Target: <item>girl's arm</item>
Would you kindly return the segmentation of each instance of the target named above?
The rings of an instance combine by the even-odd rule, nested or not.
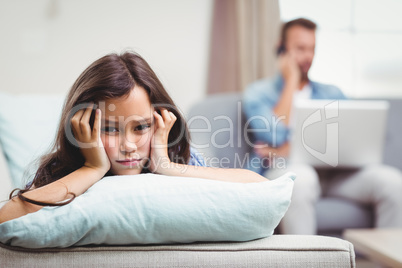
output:
[[[231,182],[237,182],[246,183],[267,181],[266,178],[254,172],[243,169],[230,169],[206,167],[194,166],[175,163],[171,162],[168,156],[167,149],[167,145],[169,132],[177,118],[173,113],[168,111],[165,109],[161,109],[161,115],[154,111],[155,122],[155,133],[151,144],[151,161],[150,170],[155,173],[172,176],[194,177]]]
[[[63,201],[74,196],[79,196],[105,175],[110,168],[110,162],[102,145],[100,145],[100,128],[101,116],[99,108],[96,112],[93,131],[91,129],[89,121],[92,111],[93,105],[90,105],[87,109],[78,111],[71,120],[72,129],[76,140],[85,146],[81,146],[81,151],[86,161],[84,166],[60,179],[44,186],[43,186],[21,194],[25,197],[36,201],[48,203],[55,203]],[[43,206],[37,205],[23,201],[19,197],[14,197],[3,206],[0,210],[0,223],[40,210]]]
[[[166,175],[173,176],[194,177],[215,180],[231,182],[249,183],[254,182],[260,182],[267,181],[266,178],[252,171],[244,169],[233,169],[219,168],[209,167],[195,166],[175,163],[171,163],[168,167],[163,169],[161,174]]]

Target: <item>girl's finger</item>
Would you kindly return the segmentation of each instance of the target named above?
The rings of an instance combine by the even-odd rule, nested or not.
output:
[[[157,111],[154,111],[154,115],[157,125],[156,123],[157,127],[156,130],[160,128],[165,128],[164,120],[163,120],[162,116],[157,113]]]
[[[167,122],[171,121],[171,119],[170,112],[168,110],[164,109],[163,108],[162,113],[164,121],[168,121]]]
[[[171,119],[174,123],[177,119],[177,118],[174,114],[173,112],[169,112],[169,114],[171,118]]]
[[[82,117],[80,121],[80,126],[82,134],[89,135],[90,138],[91,134],[91,128],[89,122],[90,122],[90,118],[92,113],[94,104],[92,103],[93,104],[89,104],[87,108],[86,108]]]
[[[74,134],[81,134],[80,123],[82,116],[84,112],[84,110],[80,109],[82,110],[77,111],[71,119],[72,131],[73,129]]]
[[[174,124],[177,118],[176,117],[173,113],[169,111],[170,112],[166,112],[166,118],[168,118],[165,122],[167,126],[168,130],[170,130]]]
[[[87,108],[84,111],[84,113],[81,119],[81,122],[89,123],[91,115],[93,110],[94,104],[92,103],[93,104],[89,104]]]
[[[93,128],[92,137],[94,139],[100,140],[101,118],[101,111],[100,109],[96,109],[95,114],[94,124]]]

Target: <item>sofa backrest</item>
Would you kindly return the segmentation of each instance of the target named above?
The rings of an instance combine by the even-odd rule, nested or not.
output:
[[[386,139],[384,147],[383,162],[388,165],[396,167],[402,170],[402,118],[401,120],[402,112],[402,99],[384,99],[390,102],[390,108],[388,118]]]
[[[247,162],[245,158],[251,150],[250,141],[244,128],[246,121],[242,109],[241,94],[219,94],[208,97],[191,108],[186,118],[188,123],[191,137],[191,146],[203,155],[206,161],[207,165],[216,167],[229,168],[243,168]]]
[[[12,182],[9,172],[8,165],[2,150],[1,145],[0,146],[0,207],[1,207],[6,203],[1,201],[3,201],[7,200],[12,189],[13,189]]]
[[[245,120],[242,109],[241,94],[236,93],[234,94],[221,94],[210,96],[192,107],[186,118],[189,126],[191,137],[191,146],[203,155],[206,161],[207,165],[211,166],[227,168],[241,168],[247,163],[244,158],[251,149],[247,135],[247,131],[244,130]]]

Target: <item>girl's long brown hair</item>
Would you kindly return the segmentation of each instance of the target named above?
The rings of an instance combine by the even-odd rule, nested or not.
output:
[[[165,108],[174,113],[177,119],[169,134],[168,143],[168,153],[172,162],[187,164],[190,156],[189,141],[189,134],[186,122],[154,72],[143,58],[137,54],[132,52],[126,52],[120,55],[116,54],[109,54],[97,60],[88,67],[78,78],[73,85],[65,101],[56,137],[50,153],[43,156],[40,160],[38,169],[32,182],[25,189],[20,191],[18,196],[27,191],[33,186],[36,188],[46,185],[59,179],[82,167],[85,161],[80,151],[80,148],[70,142],[66,135],[71,125],[70,120],[71,120],[73,108],[85,103],[98,103],[99,101],[127,96],[135,86],[140,86],[146,90],[150,99],[151,104],[158,108]]]

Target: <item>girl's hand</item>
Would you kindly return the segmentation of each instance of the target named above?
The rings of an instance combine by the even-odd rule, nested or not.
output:
[[[175,115],[171,112],[166,109],[162,108],[161,110],[161,115],[154,111],[155,125],[155,130],[154,135],[151,142],[150,167],[150,171],[156,173],[163,174],[163,170],[169,167],[171,162],[168,155],[168,141],[169,133],[172,127],[177,119]]]
[[[96,110],[93,130],[91,130],[90,122],[90,118],[93,110],[94,104],[90,104],[86,109],[79,110],[71,119],[72,130],[77,141],[80,147],[81,152],[85,158],[85,162],[84,166],[92,168],[103,173],[103,175],[107,173],[111,166],[110,160],[108,158],[102,142],[100,138],[101,122],[101,113],[100,108]]]

